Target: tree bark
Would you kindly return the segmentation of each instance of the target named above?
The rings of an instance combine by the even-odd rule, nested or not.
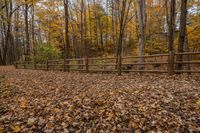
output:
[[[69,52],[70,52],[69,48],[70,50],[69,34],[69,1],[68,0],[64,0],[64,9],[65,13],[64,11],[65,15],[65,47],[64,45],[65,53],[65,59],[68,59],[70,54]],[[68,69],[69,68],[64,66],[64,70],[65,72],[67,68],[68,71]],[[67,61],[66,63],[68,63]]]
[[[187,13],[187,0],[181,0],[181,9],[180,24],[180,30],[179,39],[178,48],[177,52],[179,53],[183,53],[184,51],[184,46],[186,34],[186,29]],[[183,55],[177,55],[177,59],[175,59],[179,62],[182,62],[183,60]],[[181,63],[179,64],[176,65],[176,70],[182,70],[183,65]]]
[[[70,44],[69,43],[69,15],[68,4],[68,0],[64,0],[64,4],[65,14],[65,56],[68,60],[70,54],[69,53]]]
[[[170,70],[168,70],[170,75],[172,75],[174,72],[174,38],[175,22],[175,14],[176,0],[171,0],[170,12],[170,16],[169,29],[169,44],[168,48],[169,54],[170,55],[169,58],[169,65],[168,69]]]
[[[139,55],[139,59],[138,62],[141,63],[145,62],[144,61],[144,57],[143,59],[144,54],[146,39],[146,0],[138,0],[138,14],[139,30],[139,53],[138,51]],[[139,70],[143,70],[144,69],[144,65],[140,65],[139,68]]]
[[[29,11],[28,2],[29,1],[25,0],[25,29],[26,43],[26,51],[25,60],[29,60],[29,57],[27,56],[30,56],[30,44],[29,29],[28,16],[29,16],[28,9]]]

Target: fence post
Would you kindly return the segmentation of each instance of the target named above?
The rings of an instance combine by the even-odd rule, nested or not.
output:
[[[26,61],[24,61],[24,69],[26,69]]]
[[[170,51],[169,54],[169,58],[168,56],[169,60],[168,58],[169,63],[168,66],[168,71],[169,75],[173,75],[174,73],[174,55],[175,57],[174,52]]]
[[[63,64],[63,71],[66,72],[66,59],[64,57]]]
[[[89,67],[88,62],[89,64],[88,60],[88,57],[85,58],[85,65],[87,74],[89,71]]]
[[[49,68],[49,64],[48,66],[49,63],[47,58],[46,63],[46,69],[48,72]]]
[[[17,60],[14,64],[14,65],[17,70],[18,66],[17,62],[18,64]]]
[[[117,63],[118,69],[118,74],[120,77],[121,73],[121,69],[122,63],[122,59],[121,55],[119,55],[117,56],[118,62],[117,61],[118,65]]]
[[[103,62],[103,70],[107,69],[106,68],[105,64],[106,62],[106,60],[104,58],[102,62]]]
[[[33,69],[36,69],[36,64],[34,59],[33,62]]]

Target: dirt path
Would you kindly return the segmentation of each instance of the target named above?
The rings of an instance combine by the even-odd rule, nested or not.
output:
[[[0,67],[0,132],[32,132],[41,133],[45,132],[49,133],[56,132],[60,133],[65,132],[85,132],[89,133],[100,132],[120,132],[118,133],[127,132],[185,132],[191,131],[200,132],[200,75],[195,75],[191,76],[183,75],[169,77],[165,75],[144,75],[140,76],[136,74],[126,74],[120,77],[113,74],[94,74],[74,73],[52,72],[29,70],[17,70],[12,67]]]

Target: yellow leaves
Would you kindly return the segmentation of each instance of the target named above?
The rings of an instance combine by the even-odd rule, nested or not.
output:
[[[95,102],[96,105],[101,106],[105,103],[101,100],[98,100],[98,98]]]
[[[106,111],[102,109],[100,110],[99,111],[99,115],[101,115]]]
[[[21,130],[20,126],[16,125],[16,126],[11,127],[14,133],[17,133],[21,131]]]
[[[140,90],[137,90],[133,93],[137,94],[140,93]]]
[[[134,129],[139,129],[139,125],[136,123],[132,121],[129,122],[129,127],[133,128]]]
[[[20,108],[25,109],[27,106],[28,101],[23,97],[19,99],[19,104]]]
[[[75,110],[75,106],[71,105],[69,107],[69,111],[74,111]]]
[[[23,109],[27,107],[27,105],[25,101],[23,101],[20,103],[20,107]]]
[[[54,111],[55,113],[59,113],[60,111],[60,109],[59,108],[55,108]]]
[[[144,105],[140,107],[137,109],[141,112],[145,112],[146,111],[146,107]]]
[[[200,99],[195,103],[198,105],[200,105]]]

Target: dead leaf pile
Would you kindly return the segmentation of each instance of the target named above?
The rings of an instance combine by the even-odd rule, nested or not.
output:
[[[56,132],[60,133],[65,132],[87,132],[85,133],[104,132],[135,132],[139,133],[146,132],[200,132],[200,76],[196,74],[191,76],[185,75],[177,75],[173,76],[148,74],[140,75],[132,73],[126,74],[122,76],[118,76],[114,74],[102,74],[70,73],[47,71],[23,70],[17,70],[12,67],[0,67],[0,132],[24,132],[49,133]]]

